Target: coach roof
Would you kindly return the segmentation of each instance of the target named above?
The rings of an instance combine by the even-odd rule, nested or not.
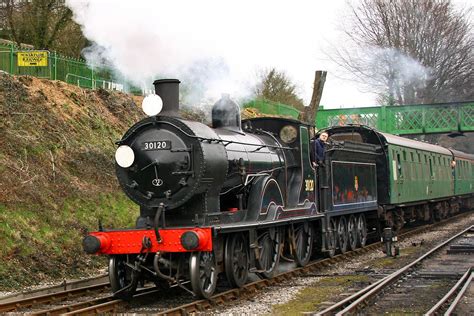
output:
[[[440,146],[413,140],[406,138],[385,133],[378,132],[385,140],[387,144],[400,146],[419,150],[428,151],[432,152],[451,156],[452,155],[451,151],[445,148]]]
[[[472,161],[474,162],[474,155],[472,154],[465,153],[454,149],[450,148],[450,150],[456,158],[460,158]]]

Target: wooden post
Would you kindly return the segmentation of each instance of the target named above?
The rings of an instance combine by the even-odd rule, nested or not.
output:
[[[317,112],[319,107],[326,78],[327,71],[315,71],[315,75],[312,98],[309,106],[305,107],[304,111],[302,114],[302,121],[303,121],[311,125],[315,125]]]

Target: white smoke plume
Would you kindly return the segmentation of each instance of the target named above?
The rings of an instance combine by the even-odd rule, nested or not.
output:
[[[370,51],[368,60],[371,67],[380,71],[380,75],[387,77],[392,76],[397,85],[406,84],[404,85],[424,86],[431,77],[431,72],[429,67],[425,67],[417,60],[405,54],[394,48],[378,48],[372,47]],[[401,89],[401,86],[396,87]]]
[[[429,80],[433,79],[432,69],[423,65],[420,61],[394,48],[383,48],[365,45],[361,45],[350,49],[340,50],[344,52],[347,63],[343,65],[347,71],[345,75],[353,78],[352,79],[360,82],[361,86],[365,86],[367,90],[378,91],[380,96],[379,101],[383,103],[389,102],[390,96],[403,103],[416,103],[418,99],[422,97],[423,90],[426,86]]]
[[[321,4],[317,1],[297,0],[291,3],[279,0],[228,0],[224,1],[212,0],[189,1],[183,0],[66,0],[67,5],[73,10],[75,20],[82,26],[85,36],[94,44],[83,52],[90,63],[113,65],[121,75],[139,86],[151,89],[153,80],[168,77],[180,79],[186,86],[196,88],[189,92],[189,102],[220,97],[221,93],[230,93],[234,99],[248,95],[257,78],[256,73],[262,69],[274,67],[287,73],[301,88],[305,101],[310,99],[315,70],[325,68],[319,59],[319,45],[333,26],[332,19],[341,4]]]

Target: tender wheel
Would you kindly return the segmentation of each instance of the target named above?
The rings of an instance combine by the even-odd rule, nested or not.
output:
[[[249,257],[247,243],[245,237],[240,233],[230,235],[227,239],[225,247],[225,269],[227,278],[232,287],[242,287],[246,283],[248,275],[249,261]]]
[[[356,216],[352,215],[349,217],[348,226],[348,243],[351,250],[355,250],[357,248],[358,242],[358,236]]]
[[[337,242],[337,227],[335,219],[331,218],[329,222],[328,232],[326,234],[326,244],[327,254],[330,258],[334,256],[336,252]]]
[[[281,237],[279,231],[276,229],[272,228],[263,232],[258,236],[259,256],[257,259],[257,268],[264,271],[258,273],[261,277],[266,278],[272,278],[277,269],[280,257],[280,249]]]
[[[364,247],[366,245],[367,239],[367,226],[365,216],[364,214],[360,214],[358,217],[357,222],[357,229],[358,239],[358,243],[360,247]]]
[[[348,243],[347,222],[345,217],[342,215],[339,219],[337,229],[337,236],[339,249],[341,253],[345,253],[347,251]]]
[[[297,226],[295,230],[296,247],[295,252],[295,259],[298,266],[303,267],[309,262],[312,252],[314,236],[314,232],[311,225],[306,222]]]
[[[217,277],[218,275],[216,267],[215,257],[213,252],[193,252],[189,261],[190,279],[192,288],[195,295],[201,298],[207,298],[211,297],[215,290],[217,285]]]
[[[134,294],[136,290],[138,283],[138,276],[135,271],[132,270],[131,266],[133,263],[127,255],[121,256],[111,256],[109,259],[109,278],[111,286],[112,291],[114,292],[114,296],[126,300],[130,300]]]

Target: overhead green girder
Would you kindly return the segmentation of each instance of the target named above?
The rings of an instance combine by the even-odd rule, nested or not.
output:
[[[317,114],[316,125],[318,129],[339,125],[354,124],[363,124],[377,129],[381,131],[399,135],[441,133],[458,132],[467,132],[474,131],[474,102],[462,102],[458,103],[452,103],[425,105],[388,106],[376,107],[333,109],[324,110],[321,106]]]

